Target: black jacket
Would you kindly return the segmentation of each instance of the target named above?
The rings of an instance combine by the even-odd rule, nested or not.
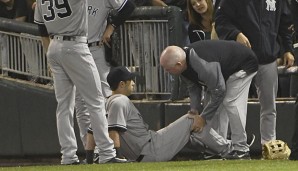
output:
[[[252,50],[256,53],[260,64],[267,64],[272,62],[276,60],[279,55],[280,49],[280,44],[278,41],[279,35],[281,39],[283,47],[286,52],[292,52],[292,45],[291,32],[287,29],[291,24],[291,15],[288,2],[287,0],[276,0],[272,1],[277,3],[271,4],[266,3],[271,1],[267,0],[222,0],[217,10],[215,20],[215,27],[218,35],[220,39],[232,40],[236,40],[237,35],[241,32],[248,38],[252,46]]]
[[[296,37],[295,39],[296,43],[295,41],[296,44],[298,41],[298,1],[294,0],[291,1],[291,2],[292,18],[295,30]]]

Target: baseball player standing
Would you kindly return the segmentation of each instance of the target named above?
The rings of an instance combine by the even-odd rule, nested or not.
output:
[[[105,49],[103,43],[110,47],[110,42],[111,36],[115,28],[123,23],[131,14],[135,10],[135,5],[129,0],[88,0],[88,45],[91,53],[94,59],[100,77],[102,92],[104,97],[107,97],[111,95],[111,91],[109,86],[106,80],[107,75],[109,72],[110,66],[105,59]],[[87,130],[90,125],[90,119],[86,104],[79,91],[77,91],[75,104],[76,108],[76,115],[80,131],[81,137],[84,147],[86,143],[86,136]],[[114,16],[109,24],[107,23],[107,19],[110,11],[113,9],[117,11],[116,15]]]
[[[206,150],[211,153],[219,154],[224,156],[233,150],[231,142],[226,140],[222,137],[208,125],[205,126],[204,120],[198,115],[189,113],[184,115],[177,120],[166,127],[157,131],[148,130],[148,125],[144,122],[140,113],[127,96],[131,95],[135,84],[133,80],[134,76],[125,66],[119,66],[111,69],[107,77],[107,80],[112,90],[112,95],[108,99],[106,105],[108,116],[109,133],[111,138],[114,140],[114,145],[117,151],[117,156],[120,157],[122,156],[129,160],[141,162],[158,162],[171,160],[190,140],[193,145],[202,147],[201,145],[205,145],[204,147],[208,147]],[[88,134],[88,141],[87,146],[91,149],[94,145],[92,146],[92,134]]]
[[[225,156],[226,159],[250,159],[249,146],[247,143],[247,137],[245,129],[246,125],[247,103],[249,89],[253,76],[255,75],[258,68],[258,60],[252,50],[236,42],[231,41],[208,40],[192,43],[183,49],[176,46],[168,46],[162,53],[160,59],[160,63],[163,68],[170,73],[179,75],[181,74],[188,84],[190,99],[190,107],[194,114],[201,110],[201,116],[206,120],[207,124],[212,124],[214,129],[218,131],[219,134],[226,138],[229,123],[230,123],[231,133],[231,138],[234,149],[229,155]],[[206,86],[208,94],[210,94],[210,99],[202,111],[202,109],[200,103],[201,96],[200,90],[202,86]],[[224,132],[219,132],[220,129]]]
[[[44,45],[47,50],[48,61],[53,74],[54,85],[56,98],[58,103],[56,116],[58,133],[62,156],[61,164],[79,164],[78,156],[76,155],[77,147],[76,139],[73,127],[73,120],[75,101],[75,91],[77,89],[85,100],[86,105],[90,114],[91,122],[93,126],[95,142],[100,149],[101,154],[100,159],[103,162],[117,162],[113,142],[109,137],[107,127],[107,121],[105,116],[104,99],[101,88],[100,77],[93,58],[87,44],[87,18],[87,0],[37,0],[34,19],[38,25],[40,30]]]

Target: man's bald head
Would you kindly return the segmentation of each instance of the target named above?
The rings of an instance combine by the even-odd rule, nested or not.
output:
[[[160,65],[167,71],[172,74],[180,74],[184,69],[186,67],[186,63],[185,58],[186,60],[186,55],[183,49],[177,46],[168,46],[168,47],[164,49],[160,56]]]

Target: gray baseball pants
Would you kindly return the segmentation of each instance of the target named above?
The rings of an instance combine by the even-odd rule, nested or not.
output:
[[[106,79],[108,74],[110,70],[110,65],[106,62],[105,57],[105,51],[104,46],[98,47],[100,46],[92,46],[94,47],[89,47],[91,53],[93,57],[100,77],[102,92],[104,97],[109,97],[112,93],[112,92]],[[84,146],[85,146],[86,142],[86,137],[88,128],[90,125],[90,115],[87,108],[85,101],[82,97],[80,93],[77,91],[76,92],[75,104],[76,110],[76,115],[78,124],[80,131],[80,136]]]
[[[234,150],[246,152],[249,151],[249,147],[247,143],[246,126],[247,108],[247,104],[249,89],[251,82],[253,78],[256,74],[256,72],[249,75],[247,75],[245,71],[241,70],[235,73],[230,76],[226,82],[226,94],[224,99],[222,103],[218,109],[214,117],[212,122],[212,126],[219,134],[225,138],[227,138],[228,126],[230,126],[231,132],[231,140],[233,144]]]
[[[104,100],[101,90],[100,78],[93,58],[86,43],[86,37],[76,38],[76,41],[63,41],[62,38],[55,38],[51,40],[47,55],[49,64],[53,73],[54,85],[56,98],[58,103],[56,116],[57,118],[57,123],[58,135],[61,148],[62,157],[61,164],[70,164],[79,159],[76,154],[77,148],[76,138],[73,127],[73,119],[75,103],[75,94],[76,88],[85,100],[90,116],[93,127],[95,141],[97,145],[101,150],[100,159],[102,161],[106,161],[115,156],[115,152],[113,142],[109,137],[108,133],[107,122],[105,115]]]
[[[271,140],[275,140],[276,138],[276,114],[277,116],[275,100],[277,95],[278,85],[278,76],[277,65],[275,61],[271,63],[264,65],[259,65],[258,73],[257,74],[255,78],[255,84],[256,86],[259,99],[261,108],[260,109],[260,128],[261,140],[261,144],[265,144],[267,142]]]
[[[144,145],[144,147],[142,150],[141,155],[144,155],[142,162],[151,162],[158,161],[158,162],[171,160],[190,140],[193,145],[202,145],[202,143],[215,153],[218,154],[224,155],[232,151],[233,149],[230,141],[228,141],[219,135],[216,131],[212,129],[210,125],[207,124],[204,128],[202,132],[198,133],[191,133],[191,127],[194,120],[187,117],[189,116],[184,115],[166,127],[156,132],[152,137],[151,141]]]

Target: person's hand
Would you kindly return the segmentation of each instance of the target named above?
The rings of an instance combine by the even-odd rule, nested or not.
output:
[[[114,27],[110,24],[106,27],[106,29],[102,37],[101,43],[100,46],[102,46],[102,43],[106,44],[110,49],[111,47],[110,43],[111,39],[111,35],[112,35],[114,31]]]
[[[292,66],[293,66],[295,58],[294,57],[292,53],[291,52],[287,52],[283,55],[284,63],[283,65],[287,67],[288,68]]]
[[[32,7],[31,5],[32,10],[34,10],[36,6],[36,2],[33,2]]]
[[[189,114],[188,112],[188,118],[189,118],[193,119],[193,123],[191,128],[192,132],[198,132],[198,133],[202,131],[204,126],[205,126],[205,120],[199,115]]]
[[[289,31],[294,32],[295,32],[294,24],[293,24],[289,26],[288,29]]]
[[[197,115],[199,115],[199,113],[196,109],[192,109],[188,111],[188,114]]]
[[[237,36],[236,41],[250,48],[251,48],[251,45],[248,39],[243,33],[239,33]]]

